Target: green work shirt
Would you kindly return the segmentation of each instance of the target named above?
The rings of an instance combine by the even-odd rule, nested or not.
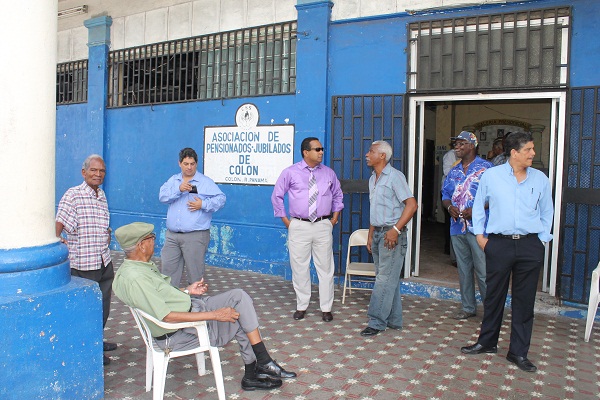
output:
[[[191,299],[189,295],[170,285],[171,278],[160,273],[156,265],[152,262],[135,261],[126,258],[115,275],[112,287],[118,298],[126,304],[139,309],[151,315],[160,321],[171,312],[189,312],[191,305]],[[162,328],[147,320],[152,336],[157,337],[175,331]]]

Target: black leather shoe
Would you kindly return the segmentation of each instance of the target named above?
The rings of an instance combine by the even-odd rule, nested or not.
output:
[[[111,363],[111,359],[108,356],[104,355],[103,356],[103,365],[105,366],[110,364]]]
[[[507,360],[513,363],[520,369],[527,372],[533,372],[537,371],[537,367],[532,363],[529,361],[527,357],[520,356],[516,356],[516,355],[510,352],[509,351],[506,357]]]
[[[286,379],[294,378],[298,375],[296,373],[287,371],[277,364],[276,361],[273,360],[267,364],[262,365],[257,363],[255,371],[257,377],[262,378],[266,378],[270,377]]]
[[[293,315],[294,320],[300,320],[304,319],[306,312],[306,310],[303,311],[297,310]]]
[[[273,378],[261,378],[257,377],[253,378],[246,378],[244,377],[241,382],[241,386],[243,390],[249,391],[258,390],[269,390],[278,388],[282,386],[282,380]]]
[[[329,322],[333,320],[333,316],[331,312],[323,312],[322,315],[322,320],[325,322]]]
[[[384,330],[379,330],[374,328],[368,327],[361,331],[360,335],[365,337],[377,335]]]
[[[489,346],[487,347],[480,344],[479,343],[475,343],[474,345],[463,347],[461,348],[461,352],[465,354],[470,354],[472,355],[484,353],[497,353],[497,346]]]
[[[457,312],[452,318],[458,320],[463,320],[476,316],[476,314],[474,313],[470,313],[460,310],[462,311]]]
[[[103,351],[107,352],[108,351],[112,351],[117,349],[117,344],[108,342],[104,342],[103,345]]]

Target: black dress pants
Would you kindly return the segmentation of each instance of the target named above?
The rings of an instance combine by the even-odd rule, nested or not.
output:
[[[486,277],[487,293],[484,303],[484,314],[478,343],[484,346],[493,346],[497,345],[503,318],[504,307],[507,295],[510,279],[512,274],[512,314],[510,344],[509,351],[518,356],[526,357],[530,346],[534,316],[534,307],[540,270],[544,262],[545,247],[536,234],[516,240],[491,235],[484,250],[486,257]]]

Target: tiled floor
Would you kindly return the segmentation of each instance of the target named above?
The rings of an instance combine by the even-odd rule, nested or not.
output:
[[[364,328],[370,292],[354,292],[343,306],[339,290],[334,305],[334,322],[323,323],[314,301],[310,305],[306,320],[294,321],[291,316],[295,308],[295,296],[290,282],[274,276],[217,268],[208,268],[207,277],[213,293],[239,287],[243,288],[252,296],[261,321],[261,331],[267,347],[274,358],[288,369],[298,372],[298,379],[285,382],[279,390],[268,392],[245,392],[239,387],[244,368],[235,343],[231,343],[220,351],[227,399],[499,399],[600,399],[600,326],[596,326],[589,344],[583,341],[584,321],[540,314],[536,316],[530,358],[539,368],[535,374],[523,372],[505,360],[509,330],[510,313],[506,315],[499,345],[499,353],[493,355],[465,356],[460,353],[459,347],[476,340],[480,320],[457,321],[449,318],[457,304],[449,301],[409,296],[404,296],[404,330],[387,330],[372,338],[363,338],[358,333]],[[105,368],[105,399],[152,399],[151,393],[145,393],[145,348],[131,316],[125,306],[115,297],[104,338],[119,343],[119,349],[109,353],[113,362]],[[217,397],[212,374],[201,377],[196,375],[193,356],[172,360],[169,366],[165,395],[166,399],[213,399]],[[114,266],[120,265],[122,257],[115,252]]]
[[[457,269],[452,266],[450,256],[444,253],[444,225],[439,223],[424,221],[422,223],[422,232],[421,237],[419,275],[409,278],[414,282],[431,284],[454,288],[459,288]]]

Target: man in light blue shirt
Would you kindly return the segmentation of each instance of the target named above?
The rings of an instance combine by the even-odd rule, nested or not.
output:
[[[367,165],[373,168],[373,173],[369,181],[370,217],[370,225],[367,246],[368,251],[372,252],[376,270],[375,282],[368,309],[368,326],[361,332],[362,336],[374,336],[388,328],[397,329],[402,329],[402,307],[400,289],[400,277],[407,248],[407,239],[406,226],[410,221],[417,209],[417,203],[408,186],[405,176],[389,164],[392,154],[392,147],[386,141],[374,141],[366,155]]]
[[[221,209],[225,205],[226,197],[223,193],[211,179],[197,171],[198,155],[192,148],[183,148],[179,154],[179,165],[181,169],[181,173],[174,175],[160,188],[159,199],[162,203],[169,204],[166,223],[167,229],[164,245],[161,254],[162,273],[171,277],[171,285],[179,287],[183,271],[184,264],[187,268],[188,283],[196,282],[203,278],[205,267],[205,255],[210,239],[210,229],[213,213]]]
[[[552,239],[551,230],[553,215],[552,193],[549,180],[543,173],[531,167],[535,155],[533,139],[530,133],[514,132],[505,140],[505,152],[510,155],[507,163],[487,170],[481,179],[473,207],[473,228],[480,246],[486,254],[487,274],[486,278],[487,294],[484,304],[484,314],[478,341],[473,345],[460,348],[464,354],[496,353],[498,340],[509,283],[512,275],[512,318],[510,344],[506,359],[525,371],[534,372],[537,368],[527,357],[530,345],[534,315],[534,305],[540,271],[544,261],[545,244]],[[489,205],[489,219],[485,229],[485,205]],[[484,228],[488,234],[488,238],[484,238]]]

